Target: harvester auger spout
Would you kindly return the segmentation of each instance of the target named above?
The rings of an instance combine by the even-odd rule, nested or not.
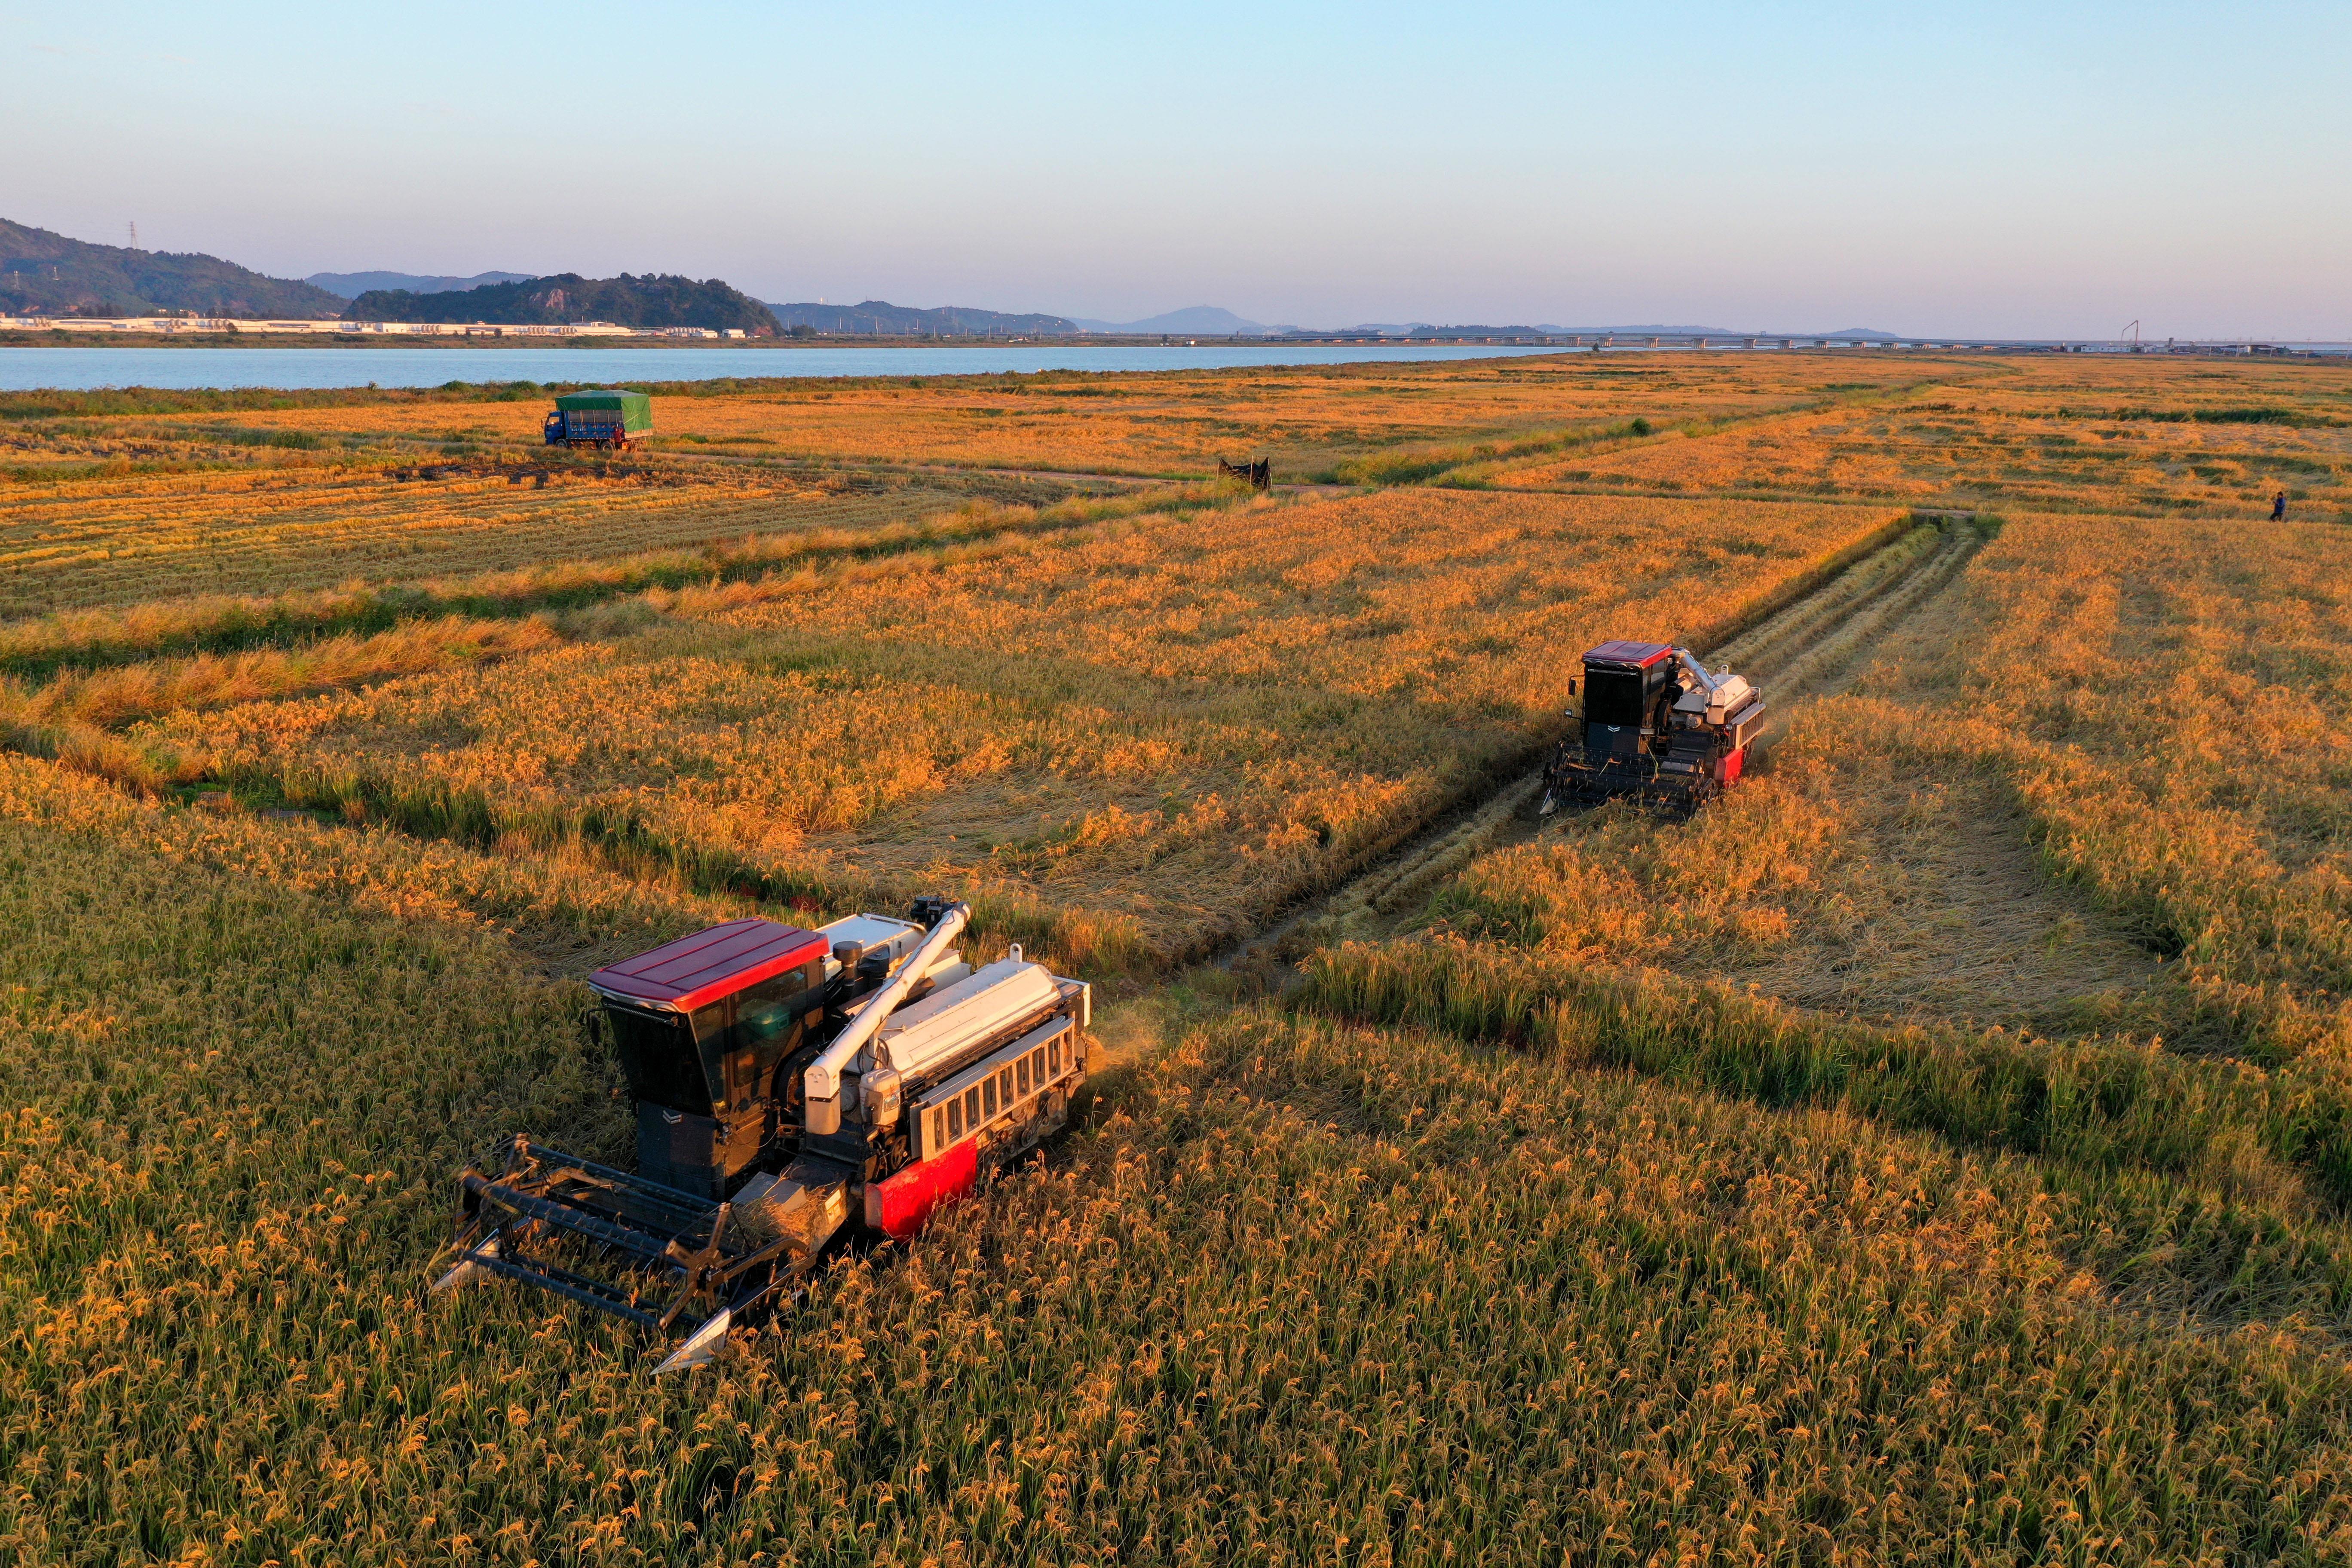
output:
[[[1569,803],[1590,805],[1622,797],[1669,815],[1688,816],[1742,776],[1748,752],[1762,725],[1765,702],[1748,679],[1727,669],[1710,672],[1686,647],[1616,639],[1591,648],[1583,655],[1582,706],[1570,711],[1577,725],[1548,761],[1541,813],[1548,816]]]
[[[715,1356],[730,1329],[793,1299],[838,1239],[858,1232],[904,1240],[990,1173],[1064,1125],[1085,1071],[1091,988],[1024,959],[1020,951],[975,971],[954,946],[971,916],[964,904],[925,898],[906,921],[861,913],[813,932],[760,919],[731,921],[592,973],[596,1036],[610,1042],[636,1102],[637,1171],[622,1171],[514,1135],[461,1175],[455,1258],[435,1291],[493,1277],[539,1288],[665,1336],[685,1336],[657,1371],[699,1365]]]

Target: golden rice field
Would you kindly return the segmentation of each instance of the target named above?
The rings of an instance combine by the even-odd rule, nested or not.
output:
[[[2352,747],[2334,718],[2352,618],[2334,526],[2275,529],[2266,522],[2021,513],[2011,519],[1928,614],[1859,663],[1842,690],[1803,706],[1758,784],[1723,804],[1718,846],[1602,813],[1486,858],[1443,896],[1454,922],[1590,962],[1675,968],[1758,985],[1811,1006],[1981,1019],[2064,1034],[2128,1026],[2188,1049],[2352,1069],[2352,933],[2344,906]]]
[[[2352,506],[2342,475],[2352,470],[2352,442],[2345,432],[2283,429],[2263,425],[2187,425],[1913,405],[1895,410],[1851,410],[1799,416],[1687,439],[1513,465],[1495,480],[1510,489],[1601,488],[1652,491],[1780,492],[1858,495],[1942,506],[1981,505],[2171,512],[2242,506],[2247,491],[2267,485],[2336,517]]]
[[[30,1563],[2337,1563],[2352,1552],[2352,929],[2346,921],[2352,752],[2335,722],[2352,640],[2336,500],[2352,368],[2284,362],[1845,354],[1561,357],[1323,373],[741,385],[658,400],[665,443],[625,463],[536,465],[536,404],[467,392],[0,410],[0,510],[73,543],[14,573],[0,632],[0,1556]],[[1019,939],[1103,983],[1109,1061],[1085,1123],[911,1246],[840,1263],[809,1300],[695,1376],[653,1381],[628,1331],[499,1289],[426,1303],[455,1168],[511,1129],[625,1159],[631,1108],[573,1022],[593,964],[740,912],[811,921],[938,887],[975,897],[984,949]],[[1402,897],[1318,924],[1312,899],[1514,786],[1559,727],[1576,653],[1608,635],[1690,638],[1759,677],[1779,717],[1750,779],[1690,823],[1489,809]],[[1304,907],[1276,994],[1202,962]],[[1323,488],[1259,498],[1200,480],[1245,448]],[[979,468],[1180,477],[1091,498]],[[878,509],[850,515],[787,489],[847,476]],[[450,535],[439,555],[391,550],[404,520]],[[272,447],[199,436],[233,427],[316,440]]]
[[[1055,500],[1071,493],[1064,485],[960,480],[935,476],[775,468],[687,475],[579,463],[529,468],[512,462],[414,466],[346,465],[92,478],[53,486],[0,484],[0,612],[20,616],[81,606],[126,605],[197,595],[243,595],[492,571],[584,555],[617,555],[761,536],[901,523],[975,500]]]
[[[951,563],[919,558],[646,596],[647,625],[536,653],[309,700],[183,710],[130,729],[124,738],[177,769],[365,816],[420,800],[478,799],[499,827],[582,814],[635,823],[653,840],[730,854],[765,882],[815,893],[877,884],[900,900],[931,885],[1005,896],[1075,917],[1061,952],[1081,939],[1172,961],[1234,934],[1528,758],[1552,727],[1548,676],[1559,655],[1626,624],[1690,634],[1765,599],[1888,523],[1883,509],[1668,507],[1653,501],[1491,496],[1414,489],[1177,517],[1143,516]]]
[[[1213,471],[1214,458],[1267,455],[1284,479],[1342,479],[1345,467],[1477,444],[1507,445],[1600,430],[1639,416],[1659,425],[1745,416],[1821,402],[1882,395],[1938,374],[1972,380],[1971,366],[1794,356],[1761,371],[1726,356],[1590,356],[1433,363],[1273,367],[1137,376],[1055,371],[1036,374],[798,384],[752,390],[735,384],[705,395],[663,397],[660,446],[674,461],[692,457],[994,468],[1187,478]],[[542,405],[495,403],[463,407],[406,402],[227,415],[224,427],[374,443],[385,439],[537,443]]]

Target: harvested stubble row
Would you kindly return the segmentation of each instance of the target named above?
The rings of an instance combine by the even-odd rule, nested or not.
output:
[[[112,728],[164,713],[201,710],[331,690],[545,648],[560,640],[555,628],[543,617],[488,621],[446,616],[404,621],[398,628],[370,637],[339,636],[306,641],[298,647],[157,659],[90,671],[70,670],[31,690],[0,676],[0,725],[16,731],[75,726]]]
[[[509,474],[453,472],[446,479],[401,479],[376,468],[317,467],[268,477],[203,475],[83,482],[49,489],[0,487],[0,614],[26,615],[208,594],[247,594],[509,568],[554,559],[617,554],[765,534],[872,526],[908,521],[1009,487],[937,479],[734,470],[673,482],[561,471],[544,489]],[[1047,502],[1064,492],[1031,486]]]
[[[1235,504],[1244,493],[1236,485],[1159,486],[1111,497],[1072,497],[1045,507],[971,502],[912,521],[847,528],[806,528],[679,549],[600,557],[585,548],[543,563],[499,572],[251,595],[203,595],[79,610],[0,625],[0,671],[30,677],[197,652],[238,652],[265,647],[295,650],[320,637],[394,631],[414,621],[451,616],[519,616],[600,606],[646,591],[740,583],[777,573],[921,551],[945,554],[1013,535],[1052,532],[1148,510],[1180,516]]]
[[[1160,515],[1023,542],[986,560],[941,563],[919,558],[649,596],[677,625],[351,695],[171,717],[129,737],[179,767],[298,799],[443,830],[577,838],[588,814],[629,848],[767,893],[940,883],[1058,910],[1055,952],[1070,963],[1166,962],[1224,938],[1525,762],[1555,727],[1560,654],[1612,631],[1684,632],[1770,597],[1890,521],[1865,510],[1410,492],[1178,519]]]
[[[658,449],[753,456],[1196,477],[1213,470],[1212,456],[1270,455],[1281,479],[1349,479],[1350,467],[1391,456],[1613,426],[1633,411],[1675,421],[1748,416],[1841,393],[1908,386],[1929,375],[1972,375],[1969,366],[1935,362],[1864,365],[1799,357],[1759,367],[1688,355],[1595,363],[1591,357],[1540,357],[1416,365],[1380,363],[1114,375],[1071,372],[851,383],[742,384],[717,393],[685,385],[658,392]],[[538,440],[535,407],[398,405],[233,415],[228,421],[250,429],[333,433],[349,437],[436,437],[457,421],[499,441]]]
[[[2176,511],[2219,504],[2243,505],[2248,493],[2268,483],[2293,487],[2298,500],[2334,501],[2352,462],[2352,432],[2213,424],[2178,426],[1959,409],[1947,403],[1791,417],[1685,439],[1665,438],[1622,446],[1605,454],[1549,458],[1511,467],[1492,480],[1504,488],[1547,489],[1579,485],[1671,490],[1844,494],[1966,507],[1991,500],[2010,507],[2155,508]]]
[[[0,1294],[14,1337],[0,1384],[10,1455],[0,1546],[27,1560],[91,1564],[144,1553],[215,1563],[1166,1562],[1379,1559],[1396,1564],[1797,1556],[1866,1542],[1871,1560],[2164,1560],[2185,1542],[2213,1561],[2325,1562],[2352,1548],[2345,1376],[2336,1358],[2284,1332],[2208,1333],[2102,1307],[2076,1219],[2026,1160],[1975,1160],[1843,1114],[1783,1115],[1447,1040],[1244,1015],[1199,1030],[1115,1095],[1117,1115],[991,1191],[887,1268],[845,1266],[806,1309],[698,1379],[647,1380],[623,1332],[496,1290],[420,1312],[416,1286],[440,1238],[446,1167],[516,1117],[604,1150],[623,1134],[606,1063],[578,1049],[569,990],[518,978],[502,946],[455,928],[349,911],[279,885],[150,853],[101,807],[0,834],[16,923],[0,973],[20,1048],[2,1058]],[[0,771],[0,791],[38,790],[23,763]]]
[[[1501,488],[1662,490],[1666,492],[1846,496],[1947,506],[2171,515],[2185,511],[2243,515],[2283,488],[2297,508],[2324,507],[2330,517],[2345,510],[2344,476],[2352,472],[2352,394],[2340,367],[2246,364],[2166,373],[2076,359],[1980,363],[1938,381],[1921,380],[1896,394],[1846,393],[1859,406],[1797,412],[1769,419],[1658,429],[1651,438],[1604,443],[1599,449],[1543,452],[1475,468],[1478,482]]]

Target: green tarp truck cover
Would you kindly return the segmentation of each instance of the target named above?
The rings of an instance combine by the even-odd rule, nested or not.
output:
[[[555,399],[556,407],[564,413],[616,412],[622,416],[621,427],[625,432],[649,432],[653,427],[650,396],[642,393],[620,390],[582,392],[561,395]]]

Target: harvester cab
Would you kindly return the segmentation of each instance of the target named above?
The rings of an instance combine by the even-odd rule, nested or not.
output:
[[[984,1175],[1065,1124],[1084,1072],[1091,991],[1013,952],[975,971],[955,945],[971,915],[964,904],[926,898],[903,920],[862,913],[813,931],[757,919],[730,921],[594,972],[592,1034],[610,1042],[635,1102],[637,1171],[625,1173],[514,1135],[461,1176],[456,1261],[436,1290],[492,1274],[523,1281],[665,1332],[687,1336],[661,1371],[708,1361],[730,1326],[794,1293],[836,1237],[857,1231],[904,1240]]]
[[[1761,728],[1765,703],[1748,680],[1727,670],[1709,671],[1687,648],[1615,639],[1589,649],[1583,657],[1582,705],[1575,731],[1556,749],[1546,768],[1542,814],[1549,815],[1569,803],[1591,805],[1622,797],[1673,815],[1688,816],[1741,776],[1748,747]]]
[[[608,1035],[635,1105],[638,1170],[648,1181],[715,1198],[727,1195],[742,1173],[771,1155],[792,1122],[788,1108],[827,1013],[874,989],[926,933],[914,922],[861,914],[819,934],[755,918],[729,922],[593,973],[588,981],[602,1005],[590,1016],[593,1031]]]

